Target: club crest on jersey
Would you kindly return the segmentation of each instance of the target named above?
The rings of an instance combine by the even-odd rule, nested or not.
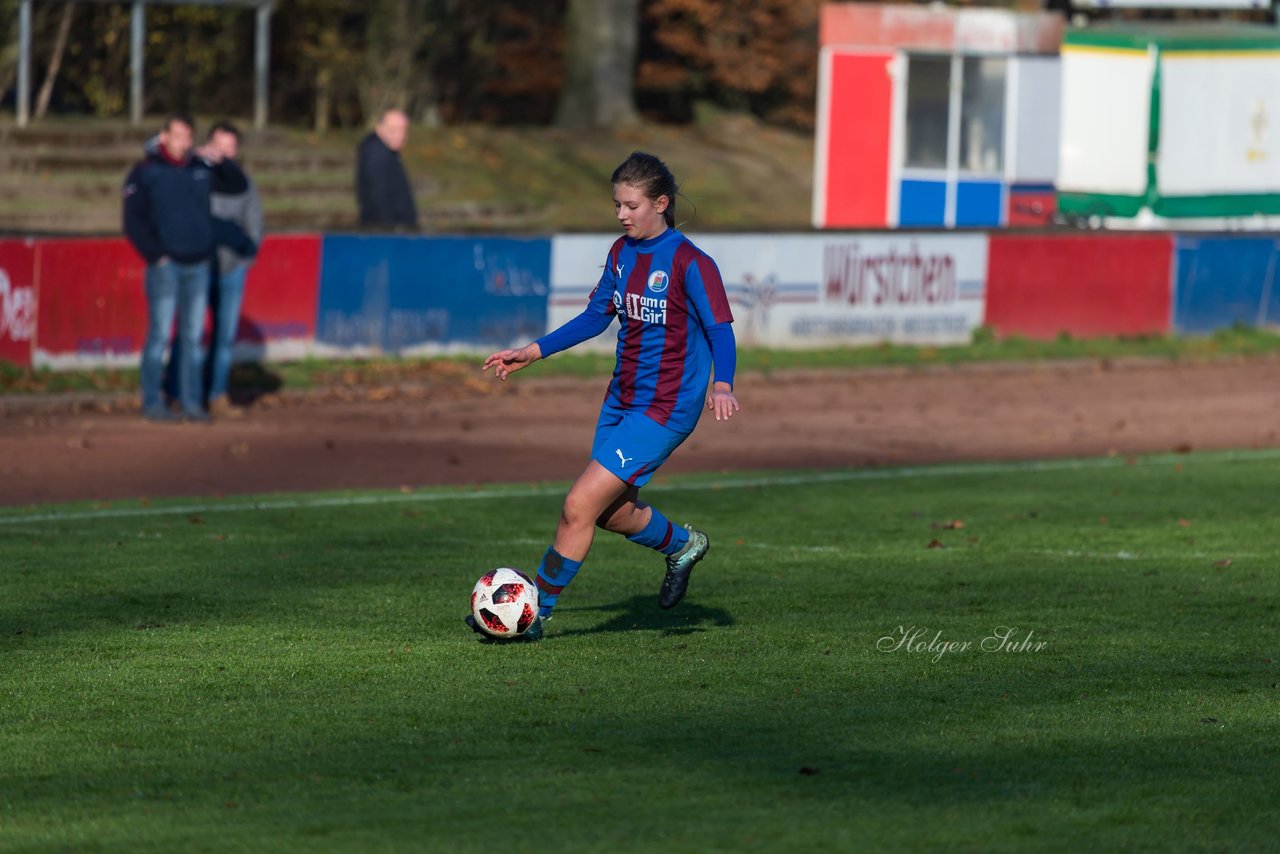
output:
[[[647,282],[648,290],[655,293],[660,293],[665,292],[669,284],[670,278],[668,273],[661,270],[651,272]]]

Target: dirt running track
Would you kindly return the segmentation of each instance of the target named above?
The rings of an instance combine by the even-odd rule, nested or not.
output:
[[[454,376],[427,383],[343,388],[265,398],[249,409],[247,418],[208,425],[150,425],[137,416],[136,404],[56,398],[0,399],[0,505],[18,505],[75,500],[235,494],[350,488],[392,488],[444,484],[570,480],[585,464],[604,380],[538,379],[535,368],[503,384]],[[1021,459],[1272,446],[1280,445],[1280,360],[1271,358],[1178,364],[1164,361],[1085,362],[848,371],[798,371],[740,375],[737,392],[744,411],[726,424],[707,419],[662,471],[667,472],[878,466],[972,460]]]

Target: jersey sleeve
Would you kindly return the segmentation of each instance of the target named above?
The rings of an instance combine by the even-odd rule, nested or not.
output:
[[[717,323],[707,328],[707,336],[711,351],[714,368],[713,381],[718,382],[723,382],[733,387],[736,370],[736,342],[731,323]]]
[[[716,324],[734,322],[721,276],[717,266],[713,260],[704,253],[699,252],[689,262],[684,272],[685,290],[692,306],[692,310],[704,330]]]
[[[618,256],[623,242],[620,238],[611,248],[606,258],[606,262],[601,277],[591,292],[588,302],[588,309],[600,312],[610,316],[616,315],[617,309],[613,298],[618,286],[618,276],[617,272]]]

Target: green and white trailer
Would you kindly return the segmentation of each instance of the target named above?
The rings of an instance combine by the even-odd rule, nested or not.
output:
[[[1275,228],[1280,226],[1280,30],[1259,25],[1144,25],[1069,30],[1062,45],[1061,139],[1059,152],[1058,205],[1061,216],[1070,220],[1108,227],[1222,229]]]

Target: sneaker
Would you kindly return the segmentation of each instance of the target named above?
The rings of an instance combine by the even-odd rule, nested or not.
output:
[[[208,424],[212,423],[212,417],[206,412],[202,410],[198,410],[191,412],[182,412],[182,420],[187,423],[191,423]]]
[[[706,534],[684,525],[689,532],[689,539],[681,551],[668,557],[666,561],[667,570],[659,593],[659,603],[661,608],[668,609],[675,607],[685,596],[693,567],[709,552],[709,540]]]
[[[214,418],[221,419],[237,420],[244,417],[245,412],[242,408],[234,406],[231,403],[225,396],[221,396],[209,401],[208,406],[208,411]]]
[[[544,623],[549,618],[537,617],[523,633],[510,637],[501,638],[491,635],[481,627],[472,615],[468,614],[464,618],[464,623],[476,633],[481,635],[484,642],[501,644],[510,643],[518,643],[537,642],[542,639],[544,631]]]

